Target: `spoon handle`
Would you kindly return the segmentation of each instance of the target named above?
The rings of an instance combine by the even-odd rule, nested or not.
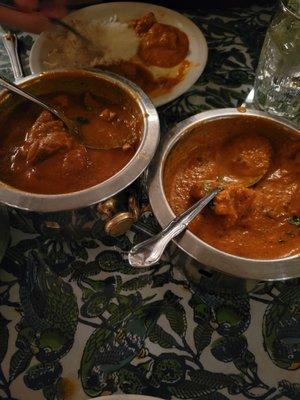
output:
[[[222,189],[220,188],[216,188],[197,202],[191,207],[183,213],[171,221],[161,232],[149,239],[143,242],[138,244],[132,248],[128,255],[128,260],[131,266],[138,267],[146,267],[158,263],[166,247],[170,241],[181,233],[187,226],[199,213]]]
[[[9,57],[11,64],[12,70],[14,77],[15,81],[17,81],[23,77],[23,73],[20,61],[18,54],[17,43],[17,38],[15,34],[10,33],[6,33],[2,35],[2,40],[5,48]]]
[[[14,92],[19,95],[26,98],[31,101],[37,104],[43,108],[54,114],[59,118],[60,118],[59,113],[53,108],[44,103],[32,95],[31,95],[25,91],[24,91],[18,87],[18,86],[11,82],[1,75],[0,76],[0,86],[2,86],[9,90]]]

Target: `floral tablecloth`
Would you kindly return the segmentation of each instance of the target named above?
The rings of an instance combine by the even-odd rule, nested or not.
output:
[[[300,279],[279,283],[263,283],[247,282],[217,274],[202,278],[197,285],[189,283],[181,271],[181,267],[172,263],[172,253],[168,254],[158,269],[135,270],[128,265],[126,254],[132,245],[157,229],[154,219],[148,212],[127,235],[114,239],[103,234],[103,224],[88,210],[81,211],[76,228],[77,236],[70,238],[41,229],[40,217],[0,208],[0,257],[7,246],[0,268],[0,399],[83,399],[111,393],[130,393],[154,395],[167,399],[232,400],[249,399],[300,399]],[[209,47],[208,64],[201,78],[187,93],[159,110],[163,133],[175,123],[189,116],[206,109],[231,106],[244,99],[253,81],[255,67],[265,31],[273,10],[269,8],[253,7],[246,10],[231,9],[208,15],[200,11],[186,14],[204,31]],[[32,35],[20,34],[23,67],[28,71],[28,53],[33,42]],[[12,77],[7,56],[0,44],[0,69],[2,74]]]

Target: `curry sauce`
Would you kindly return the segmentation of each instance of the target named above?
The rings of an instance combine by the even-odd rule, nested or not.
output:
[[[97,64],[98,68],[111,71],[125,77],[140,86],[145,93],[154,97],[160,95],[167,93],[176,85],[183,80],[190,66],[190,62],[186,58],[189,51],[189,40],[187,35],[182,31],[176,27],[158,22],[154,14],[151,12],[138,19],[131,21],[130,24],[134,29],[140,40],[137,55],[130,60],[123,60],[113,63]],[[166,72],[173,67],[173,71],[162,76],[155,76],[149,67],[158,67]]]
[[[132,110],[125,102],[115,103],[99,97],[94,96],[89,92],[76,95],[60,92],[43,97],[47,103],[61,109],[68,118],[75,120],[80,127],[83,143],[68,133],[62,122],[47,111],[43,111],[36,105],[28,102],[24,102],[12,111],[1,128],[0,145],[0,177],[2,181],[21,190],[33,193],[50,194],[57,194],[75,192],[93,186],[106,180],[121,170],[130,160],[134,155],[140,141],[143,123],[140,115]],[[96,143],[104,147],[109,143],[108,148],[103,150],[92,150],[84,146],[85,142]]]
[[[258,134],[251,132],[231,133],[230,130],[204,133],[197,129],[177,144],[168,157],[164,172],[164,187],[167,198],[175,214],[179,214],[192,205],[196,199],[204,195],[203,184],[214,182],[229,182],[228,186],[218,195],[212,205],[208,206],[189,226],[189,230],[202,240],[216,248],[232,254],[249,258],[272,259],[300,254],[300,138],[284,135]],[[244,187],[232,178],[241,176],[258,176],[258,182],[251,187]],[[261,157],[265,153],[265,160]]]

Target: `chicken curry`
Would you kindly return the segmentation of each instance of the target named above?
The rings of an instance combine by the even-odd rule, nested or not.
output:
[[[143,89],[143,91],[149,95],[156,96],[168,92],[183,79],[190,65],[189,61],[186,60],[189,50],[189,40],[187,35],[182,31],[176,27],[158,22],[154,14],[151,12],[138,19],[134,20],[129,23],[134,29],[140,40],[137,56],[133,60],[121,61],[110,64],[97,65],[98,68],[111,71],[127,78],[135,83]],[[160,72],[164,69],[174,69],[173,73],[158,77],[154,75],[148,67],[160,67]]]
[[[164,172],[164,186],[166,196],[175,214],[180,214],[214,186],[221,186],[225,189],[219,193],[212,204],[193,220],[189,228],[196,236],[217,249],[236,255],[249,258],[272,259],[300,254],[300,137],[280,134],[246,132],[231,132],[229,127],[226,131],[208,132],[197,129],[179,142],[168,156]],[[234,131],[234,123],[231,130]]]
[[[93,186],[106,180],[116,174],[128,163],[135,153],[140,141],[143,126],[142,117],[125,102],[116,103],[100,97],[95,96],[89,92],[76,95],[61,92],[42,97],[46,102],[63,111],[68,118],[75,120],[80,127],[83,143],[92,142],[105,145],[108,140],[112,148],[101,150],[92,150],[86,147],[74,137],[70,135],[63,123],[47,111],[43,111],[33,103],[25,102],[14,109],[8,116],[5,122],[1,124],[0,147],[0,173],[1,181],[21,190],[33,193],[50,194],[57,194],[75,192]]]

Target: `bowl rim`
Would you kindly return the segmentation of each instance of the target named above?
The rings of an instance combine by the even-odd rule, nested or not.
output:
[[[173,240],[177,246],[188,255],[200,263],[224,273],[246,279],[265,280],[282,280],[292,278],[300,277],[300,254],[282,258],[272,259],[251,259],[230,254],[215,248],[197,237],[191,232],[186,230],[184,234],[178,238]],[[165,163],[168,156],[176,143],[200,124],[204,122],[208,122],[226,118],[230,118],[239,116],[240,118],[253,117],[267,119],[280,124],[287,129],[292,130],[300,135],[300,132],[297,126],[290,122],[280,118],[272,116],[264,112],[255,110],[247,110],[244,108],[227,108],[225,109],[211,110],[200,113],[186,119],[175,126],[169,133],[160,151],[156,156],[154,166],[150,169],[149,180],[149,193],[150,203],[154,214],[161,226],[166,226],[175,216],[166,198],[163,183],[163,172]]]
[[[145,93],[136,85],[125,78],[111,72],[102,71],[90,68],[82,69],[57,69],[28,76],[17,81],[17,85],[22,86],[32,82],[33,83],[49,75],[66,74],[70,73],[90,76],[107,81],[120,87],[137,103],[143,117],[144,127],[140,144],[134,155],[131,159],[119,172],[108,179],[94,186],[79,191],[62,194],[41,194],[26,192],[2,182],[0,188],[0,202],[12,207],[29,211],[42,212],[54,212],[71,210],[89,206],[101,202],[125,189],[139,177],[148,166],[154,155],[159,142],[160,135],[159,120],[157,112],[151,101]],[[0,91],[0,99],[7,94],[7,90]]]

